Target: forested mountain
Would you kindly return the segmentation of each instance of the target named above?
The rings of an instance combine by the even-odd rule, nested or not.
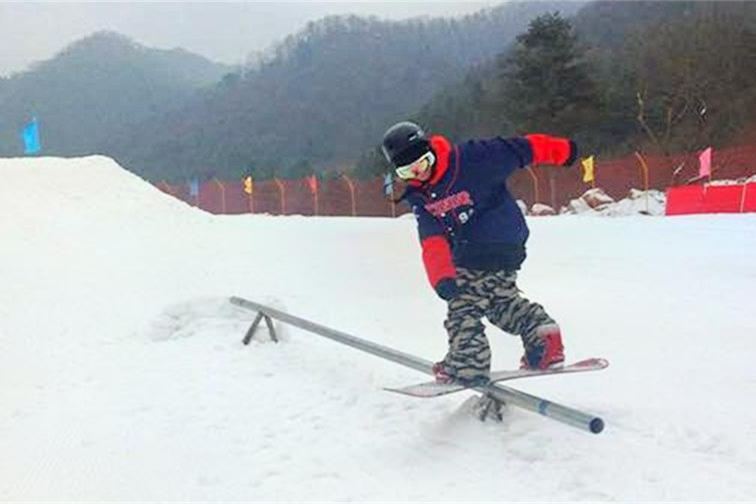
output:
[[[162,50],[146,48],[118,34],[102,32],[83,39],[69,46],[52,59],[38,64],[28,71],[0,81],[0,155],[8,156],[19,155],[22,151],[19,133],[24,124],[34,117],[39,118],[44,152],[51,155],[80,155],[107,151],[105,144],[127,132],[149,118],[157,117],[182,104],[199,88],[217,83],[231,69],[180,49]]]
[[[756,74],[756,2],[608,2],[588,3],[572,19],[544,16],[528,28],[508,51],[468,75],[465,81],[436,95],[413,116],[430,129],[442,131],[456,139],[476,135],[508,134],[539,129],[576,137],[586,152],[619,155],[638,149],[665,154],[694,151],[709,145],[721,145],[736,138],[739,132],[756,124],[756,87],[752,76]],[[362,173],[375,173],[385,169],[375,151],[365,152],[359,168]],[[580,76],[573,74],[580,67]]]
[[[235,175],[251,172],[259,176],[269,175],[274,171],[280,176],[297,176],[315,169],[350,164],[383,133],[386,127],[399,118],[413,112],[446,85],[461,80],[474,65],[490,59],[500,52],[539,14],[553,10],[573,12],[581,5],[577,3],[532,2],[507,4],[458,19],[418,19],[401,22],[355,17],[330,17],[310,24],[302,31],[288,38],[256,68],[239,75],[229,76],[212,91],[204,93],[181,110],[136,130],[129,142],[113,143],[110,149],[124,165],[148,177],[182,178],[214,174]]]
[[[628,37],[642,33],[646,28],[677,22],[684,22],[696,17],[706,17],[727,15],[739,20],[752,29],[756,26],[754,3],[749,1],[648,1],[622,1],[602,0],[589,3],[574,15],[573,24],[583,40],[595,50],[600,49],[608,50],[622,47]]]
[[[458,19],[418,19],[400,22],[358,17],[330,17],[312,23],[282,42],[250,68],[232,70],[181,50],[163,51],[148,49],[120,35],[105,33],[86,38],[31,70],[0,81],[0,155],[19,155],[21,148],[18,135],[22,125],[36,115],[41,125],[44,155],[108,154],[147,179],[181,181],[196,177],[297,177],[314,172],[357,169],[358,174],[373,175],[386,169],[376,149],[385,128],[400,119],[414,118],[430,129],[455,138],[543,130],[576,137],[586,152],[616,155],[640,148],[665,153],[724,144],[750,125],[756,115],[756,2],[600,2],[587,3],[511,2]]]

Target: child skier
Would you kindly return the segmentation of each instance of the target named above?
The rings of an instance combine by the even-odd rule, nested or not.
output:
[[[410,122],[401,122],[388,129],[383,138],[382,149],[387,160],[393,165],[397,177],[407,182],[407,189],[403,197],[410,205],[417,219],[423,261],[429,281],[438,295],[448,303],[448,314],[444,324],[448,334],[449,349],[444,359],[433,366],[434,377],[441,383],[483,384],[489,380],[491,353],[481,320],[484,316],[493,324],[507,332],[521,337],[524,347],[521,368],[544,369],[563,365],[564,357],[560,328],[541,306],[522,297],[516,285],[516,274],[526,256],[525,247],[529,232],[523,215],[507,188],[505,179],[518,168],[540,163],[568,166],[577,158],[577,147],[572,140],[539,134],[504,139],[499,137],[453,145],[445,137],[438,135],[428,137],[418,125]]]

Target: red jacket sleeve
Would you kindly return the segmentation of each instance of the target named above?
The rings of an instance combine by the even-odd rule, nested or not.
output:
[[[422,257],[428,278],[434,289],[442,279],[447,278],[455,279],[456,275],[456,270],[452,258],[451,250],[447,240],[444,236],[437,235],[427,237],[421,241],[422,249]]]
[[[524,136],[530,143],[533,154],[533,164],[550,164],[555,165],[568,166],[574,163],[578,155],[576,144],[571,140],[565,138],[555,137],[543,134],[532,134]]]

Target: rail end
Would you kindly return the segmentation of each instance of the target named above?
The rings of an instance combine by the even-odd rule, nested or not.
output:
[[[599,417],[595,417],[590,421],[589,426],[590,431],[595,434],[601,433],[603,430],[605,425],[603,420]]]

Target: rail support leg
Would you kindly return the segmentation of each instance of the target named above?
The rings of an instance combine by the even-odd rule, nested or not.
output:
[[[486,421],[489,417],[498,422],[503,421],[502,409],[505,403],[488,394],[484,394],[479,399],[475,409],[477,416],[480,421]]]
[[[270,333],[270,337],[274,342],[278,343],[279,341],[276,334],[270,317],[262,312],[258,312],[257,316],[247,332],[243,340],[243,345],[249,345],[255,333],[260,322],[264,319]]]

